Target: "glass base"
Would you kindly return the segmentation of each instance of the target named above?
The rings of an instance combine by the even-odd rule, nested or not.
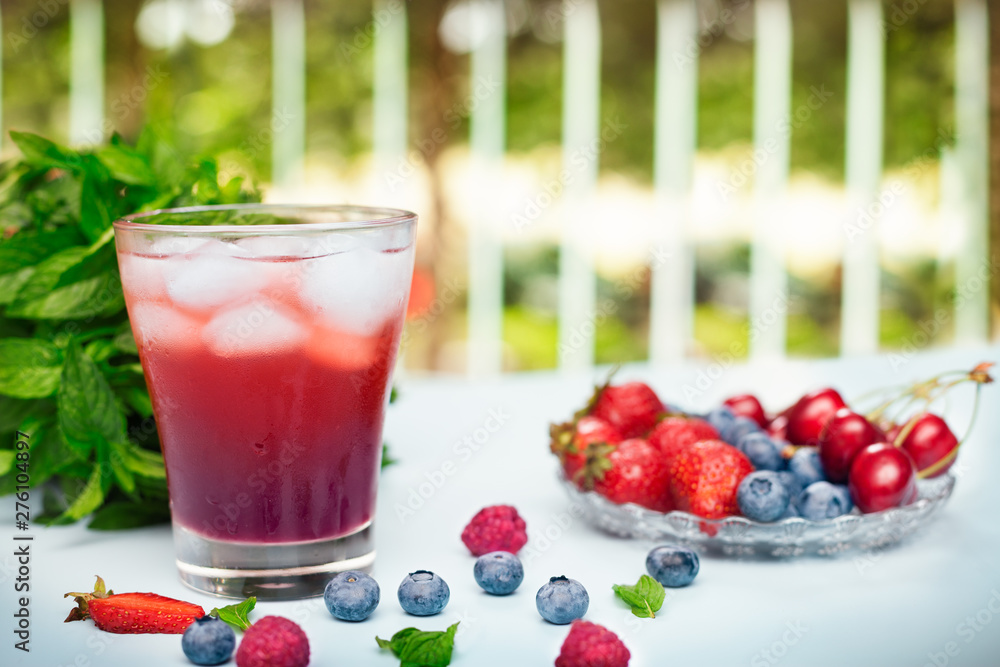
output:
[[[255,596],[260,600],[292,600],[322,595],[326,585],[336,573],[347,570],[370,571],[375,559],[373,526],[370,522],[353,533],[334,539],[310,542],[274,544],[222,541],[207,538],[174,524],[173,534],[180,580],[193,589],[225,597],[242,598]]]

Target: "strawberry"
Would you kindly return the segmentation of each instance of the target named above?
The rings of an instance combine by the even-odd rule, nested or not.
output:
[[[135,593],[115,594],[106,588],[102,578],[98,576],[93,593],[67,593],[64,597],[73,596],[79,606],[72,609],[65,622],[92,618],[99,629],[109,632],[123,634],[157,633],[162,634],[181,634],[197,619],[206,615],[201,606],[151,593]]]
[[[693,444],[677,453],[669,465],[669,489],[676,508],[705,518],[714,519],[739,514],[737,499],[737,489],[744,477],[754,470],[753,465],[742,452],[720,440],[705,440]]]
[[[581,472],[586,462],[588,445],[616,445],[622,441],[622,435],[606,421],[595,416],[584,416],[577,421],[550,425],[550,450],[560,458],[566,478],[580,483]]]
[[[620,432],[624,438],[642,437],[654,427],[657,421],[665,412],[662,402],[649,386],[640,382],[630,382],[620,385],[605,385],[597,389],[591,403],[589,414],[605,420]]]
[[[677,453],[698,441],[719,439],[719,434],[708,422],[701,419],[676,416],[668,416],[659,422],[649,436],[648,441],[660,450],[668,464]]]
[[[617,445],[589,446],[586,465],[581,476],[583,489],[592,489],[617,504],[632,503],[660,512],[668,512],[673,509],[669,494],[667,465],[658,449],[645,440],[635,438],[625,440]]]

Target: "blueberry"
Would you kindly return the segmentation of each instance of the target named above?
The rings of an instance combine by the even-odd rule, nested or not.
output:
[[[720,435],[723,440],[731,445],[736,446],[742,438],[749,434],[761,431],[760,426],[753,420],[744,416],[735,416],[731,423],[724,426],[723,430],[719,431]]]
[[[397,594],[400,605],[407,613],[418,616],[427,616],[436,614],[442,611],[448,603],[450,596],[450,590],[444,579],[433,573],[422,569],[405,576],[398,589]]]
[[[182,650],[190,661],[199,665],[215,665],[220,664],[228,660],[234,651],[236,644],[235,632],[229,625],[213,616],[205,616],[195,620],[185,631],[182,638]]]
[[[778,519],[781,520],[789,518],[800,518],[801,516],[798,511],[796,505],[794,496],[789,503],[784,514]]]
[[[567,624],[584,616],[589,608],[589,596],[584,586],[577,581],[563,576],[549,578],[549,582],[543,585],[536,594],[536,607],[543,618],[553,624]]]
[[[488,593],[495,595],[507,595],[516,590],[523,580],[524,572],[522,563],[516,555],[503,551],[495,551],[479,557],[474,566],[474,576],[478,585]]]
[[[820,521],[837,517],[850,511],[852,504],[845,487],[839,487],[826,481],[817,481],[806,487],[800,495],[796,504],[798,510],[802,517],[813,521]]]
[[[734,420],[735,416],[727,406],[720,406],[707,413],[704,418],[715,430],[721,434]]]
[[[681,587],[689,585],[698,574],[700,567],[699,557],[692,549],[682,546],[667,545],[656,547],[649,552],[646,559],[646,568],[648,573],[661,584],[668,587]]]
[[[749,473],[741,482],[737,491],[737,500],[739,508],[742,514],[751,520],[763,522],[772,522],[782,517],[790,503],[790,495],[787,489],[775,472],[766,470]]]
[[[741,438],[736,446],[742,452],[749,458],[755,469],[760,470],[780,471],[786,467],[786,461],[782,455],[780,446],[765,433],[757,431],[746,434]]]
[[[804,487],[795,475],[791,471],[783,470],[776,473],[779,479],[788,491],[791,499],[790,506],[794,506],[796,500]]]
[[[380,588],[377,582],[370,576],[360,571],[345,571],[336,575],[327,585],[324,592],[324,602],[331,615],[339,619],[349,621],[362,621],[374,612],[380,601]]]
[[[834,488],[840,497],[842,505],[845,509],[844,514],[849,512],[854,508],[854,504],[847,485],[833,484]]]
[[[799,447],[791,458],[788,463],[789,469],[795,476],[804,489],[815,482],[827,480],[819,458],[818,448],[814,447]]]

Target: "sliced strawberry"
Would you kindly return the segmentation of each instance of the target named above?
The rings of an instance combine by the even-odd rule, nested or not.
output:
[[[744,477],[754,469],[750,461],[742,452],[720,440],[703,440],[683,449],[674,457],[669,466],[669,489],[676,508],[705,518],[714,519],[738,514],[737,489]]]
[[[719,439],[719,434],[708,422],[701,419],[675,416],[668,416],[658,423],[649,436],[648,441],[660,450],[668,464],[678,452],[699,441]]]
[[[581,471],[586,463],[588,447],[592,444],[601,445],[617,445],[623,439],[620,433],[605,420],[592,416],[585,416],[574,422],[550,425],[550,450],[560,458],[566,478],[576,481],[580,486],[581,480]]]
[[[72,609],[65,622],[91,618],[99,629],[109,632],[123,634],[157,633],[164,634],[183,634],[189,625],[206,614],[201,606],[152,593],[135,593],[115,594],[111,591],[106,591],[103,579],[98,575],[94,593],[67,593],[64,597],[74,597],[78,606]]]
[[[669,495],[668,480],[668,468],[659,450],[646,440],[635,438],[626,440],[616,446],[591,445],[588,449],[587,461],[582,477],[584,489],[592,489],[617,504],[632,503],[660,512],[670,512],[673,508]]]
[[[620,432],[624,438],[632,438],[644,436],[655,426],[659,418],[666,414],[661,400],[649,386],[640,382],[630,382],[620,385],[607,385],[597,388],[589,414],[605,420]]]

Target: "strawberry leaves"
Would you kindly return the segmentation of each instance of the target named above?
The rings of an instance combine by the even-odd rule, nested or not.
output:
[[[613,585],[613,590],[617,596],[630,606],[633,614],[641,618],[655,618],[655,612],[660,610],[665,599],[665,589],[661,584],[648,575],[643,574],[635,585]]]

